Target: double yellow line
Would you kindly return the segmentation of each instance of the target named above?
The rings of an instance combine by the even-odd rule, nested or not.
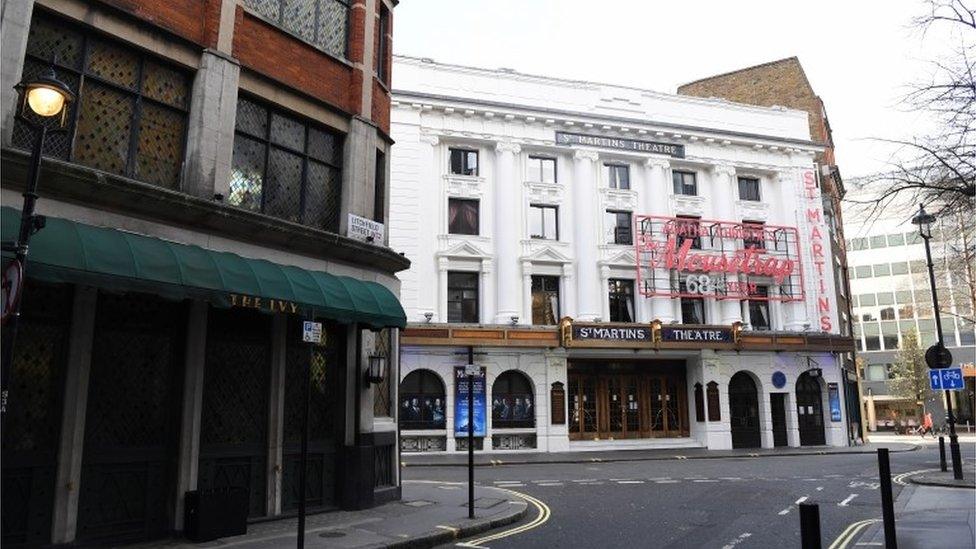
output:
[[[858,533],[869,525],[880,521],[880,519],[868,519],[852,523],[840,534],[828,548],[829,549],[843,549],[847,547],[849,543],[853,540]]]
[[[530,522],[514,528],[458,544],[463,547],[483,547],[483,544],[513,535],[522,533],[540,526],[549,520],[551,514],[551,510],[544,502],[526,494],[504,488],[494,487],[509,493],[528,501],[538,510],[538,515]]]

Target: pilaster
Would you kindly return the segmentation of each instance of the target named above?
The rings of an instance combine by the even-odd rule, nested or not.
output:
[[[585,150],[577,150],[574,155],[573,186],[573,204],[575,221],[574,230],[574,241],[576,253],[577,281],[577,319],[589,321],[599,317],[601,313],[598,272],[596,263],[597,237],[597,222],[598,218],[597,203],[593,198],[597,193],[597,187],[595,164],[599,157],[597,151]]]
[[[0,104],[2,104],[2,147],[9,147],[12,142],[13,127],[18,103],[18,95],[13,86],[20,82],[34,4],[34,0],[4,0],[2,10],[2,19],[0,19],[0,79],[4,84],[0,93]]]
[[[434,320],[438,322],[448,322],[447,305],[447,294],[449,259],[442,257],[437,260],[438,270],[437,299],[436,310]]]
[[[216,50],[207,49],[202,52],[200,63],[191,92],[190,109],[187,128],[187,143],[183,177],[183,189],[189,194],[206,199],[211,199],[220,194],[225,201],[228,197],[233,155],[234,132],[240,72],[239,63],[227,54]]]
[[[494,246],[496,258],[497,287],[496,294],[496,310],[495,323],[504,324],[511,322],[511,317],[519,315],[518,293],[507,290],[508,285],[518,280],[517,261],[519,240],[518,233],[518,213],[522,211],[521,204],[516,166],[516,157],[520,152],[520,145],[508,142],[498,142],[495,148],[496,154],[494,205]]]
[[[177,474],[175,524],[175,529],[181,532],[184,528],[184,497],[187,491],[195,490],[198,484],[201,424],[208,313],[208,303],[196,300],[190,304],[186,330],[186,344],[185,348],[183,394]]]
[[[75,286],[66,365],[63,405],[52,516],[52,544],[64,544],[74,542],[76,535],[78,507],[84,445],[86,416],[97,297],[97,290],[87,286]]]
[[[279,515],[282,509],[282,492],[284,425],[283,427],[286,373],[287,315],[277,314],[272,318],[272,348],[269,402],[267,450],[267,510],[270,515]]]
[[[522,261],[522,274],[521,291],[522,309],[523,313],[518,323],[529,325],[533,324],[532,290],[531,290],[533,270],[533,264],[529,261]]]
[[[712,191],[713,213],[719,220],[741,222],[733,217],[733,205],[734,201],[733,180],[735,173],[734,167],[727,165],[716,165],[712,171]],[[741,320],[741,308],[739,300],[724,300],[717,303],[720,316],[720,323],[727,325]],[[723,242],[720,240],[717,244],[721,244],[722,250],[734,250],[736,245],[735,240],[727,239]]]

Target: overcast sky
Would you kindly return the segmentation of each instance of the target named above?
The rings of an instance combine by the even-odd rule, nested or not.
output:
[[[938,27],[923,36],[909,24],[925,10],[919,0],[722,1],[680,0],[669,1],[589,0],[403,0],[395,10],[394,49],[399,54],[431,58],[437,61],[490,68],[505,67],[528,73],[635,86],[674,94],[677,86],[696,79],[794,55],[798,56],[816,92],[824,99],[834,134],[838,164],[845,179],[882,170],[893,150],[870,141],[871,137],[904,138],[924,130],[927,121],[916,113],[906,112],[899,104],[908,83],[926,78],[931,71],[928,61],[946,53],[954,43],[949,33]]]

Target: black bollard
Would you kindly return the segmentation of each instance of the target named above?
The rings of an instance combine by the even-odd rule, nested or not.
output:
[[[819,511],[819,504],[801,503],[799,507],[801,534],[801,549],[821,549],[821,535]]]
[[[887,448],[880,448],[877,450],[878,456],[879,476],[882,505],[883,521],[885,537],[885,545],[886,549],[897,549],[895,525],[895,518],[893,508],[892,486],[889,457],[889,452]]]
[[[942,472],[947,472],[948,470],[946,458],[945,443],[944,436],[939,436],[939,444],[940,464],[940,468]]]

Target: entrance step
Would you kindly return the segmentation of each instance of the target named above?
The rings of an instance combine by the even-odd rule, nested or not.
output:
[[[619,450],[633,450],[644,449],[648,450],[663,449],[704,448],[703,444],[693,438],[658,438],[656,439],[632,439],[588,441],[571,441],[569,445],[569,451],[596,451]]]

